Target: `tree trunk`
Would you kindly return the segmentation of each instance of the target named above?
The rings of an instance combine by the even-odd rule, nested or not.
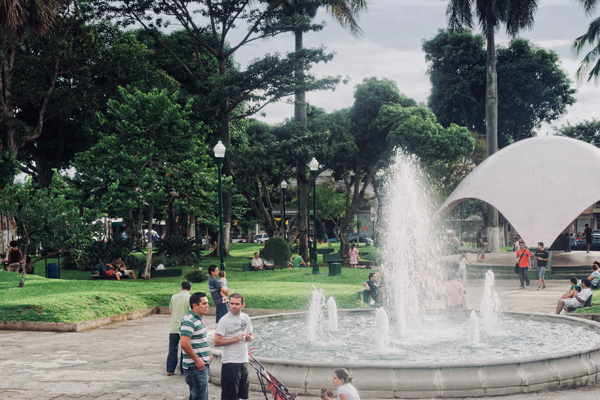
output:
[[[23,267],[22,274],[20,282],[18,286],[20,288],[24,286],[25,277],[26,275],[26,264],[27,256],[29,248],[30,240],[29,232],[25,229],[25,226],[23,226],[26,236],[26,241],[25,246],[22,263]]]
[[[498,93],[495,46],[495,23],[490,0],[486,4],[486,20],[487,32],[486,30],[487,46],[486,81],[486,106],[485,110],[486,124],[486,132],[487,158],[491,157],[498,149],[497,124],[498,126]],[[488,247],[493,252],[499,252],[499,232],[498,211],[490,205],[488,207]]]
[[[223,202],[224,246],[224,255],[226,258],[229,254],[230,244],[230,237],[229,233],[232,220],[232,199],[233,195],[231,187],[223,191]],[[219,107],[221,140],[224,146],[229,149],[231,144],[230,137],[230,121],[228,100],[225,94],[221,93],[221,97]],[[232,176],[232,167],[230,158],[226,156],[223,160],[222,172],[224,176]],[[226,58],[222,57],[218,59],[219,72],[220,76],[224,76],[227,70],[226,63]],[[220,255],[219,245],[216,250],[217,254]]]
[[[154,203],[152,199],[150,199],[149,204],[149,215],[147,229],[147,256],[144,274],[144,280],[151,280],[151,274],[152,252],[152,223],[154,212]]]
[[[308,233],[308,191],[307,168],[306,161],[303,157],[299,157],[296,168],[297,174],[297,187],[298,205],[296,226],[298,230],[299,244],[299,253],[303,258],[305,262],[309,262]],[[296,121],[305,126],[307,125],[307,115],[306,96],[305,92],[298,89],[295,93],[294,117]],[[303,50],[303,31],[295,31],[295,52]],[[304,81],[304,72],[301,68],[295,71],[297,83]]]
[[[195,215],[190,215],[189,221],[190,219],[189,226],[189,237],[195,239],[196,237],[196,220]]]

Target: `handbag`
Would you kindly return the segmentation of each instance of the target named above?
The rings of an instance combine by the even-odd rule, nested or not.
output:
[[[522,258],[527,250],[528,249],[524,249],[524,250],[515,266],[514,271],[515,274],[519,274],[520,265],[519,267],[519,265]]]

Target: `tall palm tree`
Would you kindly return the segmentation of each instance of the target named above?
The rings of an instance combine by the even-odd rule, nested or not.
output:
[[[362,32],[357,21],[357,14],[367,10],[369,0],[288,0],[289,6],[286,13],[287,17],[298,15],[310,20],[315,17],[319,7],[325,7],[340,25],[348,29],[354,36],[361,36]],[[296,167],[298,198],[297,228],[300,239],[299,253],[307,260],[308,254],[308,243],[307,239],[308,227],[308,186],[306,160],[299,158]],[[294,119],[306,127],[307,121],[307,115],[306,94],[304,90],[297,90],[295,96]],[[303,35],[307,30],[298,29],[294,32],[295,40],[295,51],[301,51],[303,47]],[[303,82],[304,71],[300,69],[295,72],[298,82]],[[294,240],[295,236],[291,235],[290,240]]]
[[[485,110],[486,128],[487,154],[488,158],[498,150],[497,126],[498,122],[498,87],[496,67],[495,38],[495,30],[504,24],[507,33],[514,38],[521,29],[530,29],[534,23],[534,15],[537,10],[537,0],[449,0],[446,13],[448,24],[451,29],[462,27],[474,28],[474,12],[482,30],[486,37],[487,43],[486,86],[486,106]],[[498,228],[498,212],[492,207],[488,207],[488,216],[487,220],[488,226]],[[499,251],[499,242],[493,241],[490,247],[494,251]]]
[[[573,47],[574,52],[578,55],[587,44],[594,46],[591,51],[589,51],[581,62],[580,66],[576,72],[576,76],[578,80],[583,80],[585,75],[588,74],[588,83],[593,77],[596,82],[600,75],[600,16],[594,20],[590,24],[587,32],[574,40]],[[586,14],[590,15],[597,7],[599,5],[600,1],[596,0],[578,0],[584,7]]]

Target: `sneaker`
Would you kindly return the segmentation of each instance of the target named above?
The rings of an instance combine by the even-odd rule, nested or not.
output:
[[[528,288],[531,286],[529,285],[525,286]]]
[[[519,289],[524,289],[524,287],[520,287]]]
[[[541,287],[538,286],[537,291],[541,290]]]
[[[545,283],[542,288],[543,289],[547,288],[546,287]]]
[[[167,376],[171,376],[174,374],[172,373],[167,373]]]

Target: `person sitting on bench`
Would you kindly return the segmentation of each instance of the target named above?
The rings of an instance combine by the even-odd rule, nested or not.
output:
[[[106,264],[107,266],[112,268],[115,272],[114,273],[118,281],[119,279],[120,281],[120,276],[128,275],[136,279],[135,272],[132,270],[127,270],[125,265],[123,261],[122,262],[121,257],[119,257],[112,263]]]
[[[589,279],[585,278],[581,280],[582,287],[575,287],[576,294],[571,298],[564,299],[560,299],[557,305],[556,312],[557,315],[561,313],[564,308],[566,312],[570,309],[574,309],[582,307],[585,305],[588,299],[593,293],[590,287],[591,283]]]
[[[259,257],[259,253],[255,251],[254,256],[254,257],[251,262],[251,266],[253,271],[258,271],[267,269],[264,264],[263,260]]]
[[[591,281],[591,285],[590,288],[593,290],[597,289],[600,285],[600,262],[596,261],[592,264],[592,272],[590,276],[587,278]]]
[[[379,283],[377,281],[377,273],[370,273],[368,277],[369,281],[363,282],[363,285],[366,289],[373,300],[377,304],[381,304],[381,292]]]

